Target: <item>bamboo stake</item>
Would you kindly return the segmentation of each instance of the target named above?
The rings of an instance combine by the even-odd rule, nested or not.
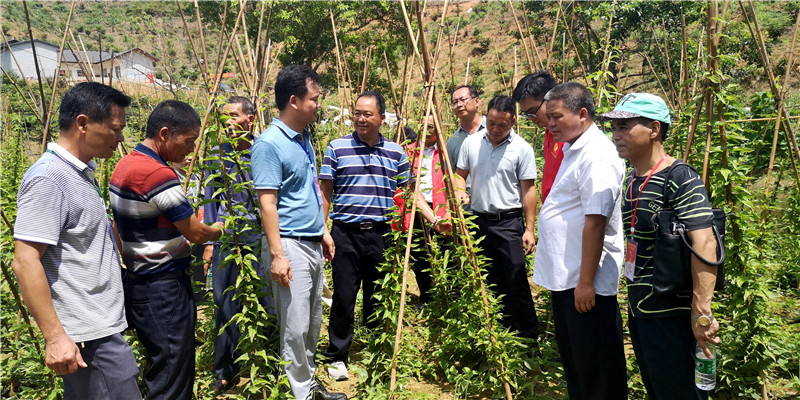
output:
[[[89,68],[88,63],[86,56],[85,51],[80,51],[80,47],[70,27],[69,33],[72,40],[72,44],[67,44],[81,70],[84,75],[84,78],[89,82],[93,82],[94,78],[93,74]],[[74,50],[78,48],[78,51]]]
[[[93,67],[94,61],[93,56],[90,60],[88,53],[82,40],[82,36],[79,36],[78,39],[83,52],[85,56],[88,61],[88,66],[92,75],[92,79],[94,79],[95,75],[95,73]]]
[[[261,72],[262,71],[261,66],[263,62],[265,49],[261,49],[262,28],[263,26],[264,14],[266,6],[266,1],[261,1],[261,4],[259,16],[259,23],[256,36],[256,45],[255,43],[256,52],[254,68],[253,75],[254,73],[254,79],[253,86],[256,93],[253,94],[254,104],[261,92],[261,85],[260,84],[263,79]],[[262,117],[257,111],[257,117],[259,120],[259,127],[263,126],[262,125],[261,121]],[[269,27],[269,20],[268,25]]]
[[[453,56],[458,36],[459,24],[457,23],[454,34],[453,41],[452,45],[450,46],[449,53],[449,64],[450,70],[451,86],[455,88],[455,76]]]
[[[528,18],[527,11],[525,7],[525,2],[520,2],[523,11],[522,12],[524,18],[525,24],[526,29],[529,35],[529,39],[531,42],[531,46],[533,53],[535,62],[536,62],[540,70],[545,70],[544,64],[542,60],[543,57],[540,56],[538,50],[538,45],[530,29],[530,24]]]
[[[252,52],[252,47],[247,27],[246,17],[246,13],[242,13],[242,24],[245,28],[242,31],[244,35],[244,41],[247,52],[247,56],[246,60],[250,63],[247,63],[252,81],[250,83],[250,87],[254,89],[254,81],[253,76],[256,72],[255,59]],[[242,7],[246,7],[247,0],[243,0]],[[238,39],[237,42],[237,48],[240,47]]]
[[[468,80],[470,67],[470,57],[468,57],[466,68],[466,70],[464,80],[464,85],[466,85],[468,84]]]
[[[570,22],[569,27],[566,31],[569,37],[571,45],[575,52],[576,57],[583,72],[584,82],[588,83],[588,73],[586,68],[580,56],[580,53],[574,40],[572,33],[572,25]],[[562,17],[564,20],[565,26],[567,26],[566,15],[562,10]],[[574,22],[574,0],[570,5],[573,11],[572,16]],[[561,7],[561,3],[559,3],[559,7]],[[566,82],[566,76],[565,79]]]
[[[554,20],[553,31],[551,37],[550,44],[549,48],[547,52],[547,60],[545,68],[548,70],[550,69],[552,54],[554,50],[555,40],[560,20],[561,6],[562,0],[559,0],[559,6],[557,10],[557,14]],[[614,8],[612,4],[612,13]],[[613,19],[613,13],[612,16]]]
[[[224,63],[220,63],[222,53],[223,49],[222,42],[223,44],[226,33],[225,31],[227,23],[228,7],[229,3],[225,1],[224,5],[223,14],[221,18],[222,23],[221,23],[219,40],[218,41],[219,45],[217,51],[217,55],[215,59],[217,63],[215,70],[222,71],[221,66],[224,66]],[[210,93],[215,94],[216,92],[215,87]],[[213,79],[217,80],[220,77],[214,77]],[[236,25],[239,21],[237,18]]]
[[[44,107],[45,97],[44,98],[43,82],[40,70],[39,62],[33,35],[31,26],[27,4],[27,1],[24,0],[22,1],[25,14],[27,30],[28,30],[34,62],[34,64],[38,80],[40,96],[40,100],[38,105],[43,109],[39,113],[43,114],[41,120],[45,121],[49,118],[45,113]]]
[[[384,64],[390,89],[395,109],[399,111],[399,105],[398,100],[392,78],[389,64],[387,55],[384,50],[383,54],[384,60]]]
[[[0,29],[0,33],[6,45],[7,50],[11,56],[21,75],[23,70],[20,65],[15,55],[15,53],[12,49],[6,36],[2,29]],[[28,92],[31,101],[35,102],[35,96],[33,93],[29,80],[24,79]],[[36,113],[40,113],[35,107],[31,109]]]
[[[400,103],[399,109],[397,114],[400,121],[405,121],[405,104],[406,106],[405,95],[406,97],[409,82],[408,78],[409,78],[408,70],[409,62],[409,53],[408,48],[411,42],[410,38],[407,38],[406,44],[406,48],[403,72],[403,78],[401,86]],[[401,122],[398,125],[398,133],[402,132],[402,126],[405,124]],[[412,52],[411,57],[413,62],[414,55]]]
[[[366,90],[366,86],[367,80],[369,73],[369,67],[371,62],[372,46],[369,46],[366,50],[364,57],[364,68],[360,90],[360,93],[362,93]]]
[[[528,64],[530,73],[534,72],[535,68],[533,62],[531,52],[526,41],[524,40],[524,36],[522,28],[517,17],[514,5],[512,0],[508,0],[508,4],[510,11],[511,9],[513,19],[516,25],[525,51],[526,57]]]
[[[25,97],[21,90],[14,79],[10,76],[6,70],[0,66],[0,69],[4,74],[10,83],[12,84],[26,104],[34,114],[34,115],[42,124],[42,118],[39,114],[38,110],[36,106],[30,103],[29,99]]]
[[[55,106],[56,91],[59,82],[61,65],[63,58],[63,53],[67,38],[67,29],[69,29],[76,2],[73,0],[71,3],[70,12],[67,19],[64,32],[59,50],[59,59],[54,78],[53,86],[49,106],[45,115],[49,116],[53,114],[54,104]],[[50,137],[50,126],[51,128],[50,118],[47,118],[44,122],[42,145],[42,153],[46,152],[46,147]],[[108,85],[112,85],[110,81]]]
[[[181,0],[175,0],[178,9],[188,38],[196,61],[201,72],[205,86],[208,87],[208,74],[204,64],[199,57],[198,52],[191,34],[188,24],[181,6]]]
[[[502,61],[500,57],[499,52],[494,41],[491,42],[494,48],[496,57],[497,59],[497,63],[496,67],[498,71],[498,75],[500,76],[504,92],[508,94],[509,89],[508,84],[504,76],[504,71],[502,67]]]
[[[407,235],[402,277],[400,305],[399,309],[390,379],[390,391],[394,392],[396,388],[397,361],[402,333],[403,318],[407,288],[407,281],[409,266],[410,254],[417,207],[411,206],[410,222]],[[426,120],[433,107],[433,102],[436,74],[435,68],[426,70],[427,81],[426,85],[427,89],[426,98]],[[417,14],[420,32],[420,40],[422,43],[424,53],[426,67],[430,67],[431,63],[429,59],[424,32],[423,21],[420,9],[417,6]],[[421,158],[423,150],[422,146],[418,146],[418,152],[415,152],[411,161],[411,165],[416,165],[414,176],[421,176],[420,174],[422,163],[417,163],[416,159]],[[428,125],[424,124],[418,143],[424,143],[426,139],[428,129]],[[441,18],[440,33],[443,28],[445,17],[447,10],[448,0],[445,0],[443,14]],[[418,192],[421,179],[415,179],[413,193],[409,196],[414,196]],[[441,42],[441,34],[437,43],[437,53]],[[413,34],[410,29],[408,34]],[[400,2],[405,7],[404,3]]]
[[[244,11],[244,6],[241,6],[237,19],[230,37],[230,39],[225,47],[225,51],[219,63],[217,72],[212,89],[212,93],[216,93],[228,55],[232,47],[232,41],[238,30],[241,19],[241,15]],[[207,107],[203,121],[200,128],[198,141],[199,145],[196,147],[189,165],[186,177],[191,176],[199,152],[205,140],[205,127],[206,127],[210,117],[212,108],[215,106],[215,102],[211,101]],[[190,178],[185,180],[183,191],[186,193],[191,182]]]
[[[680,74],[679,81],[679,100],[678,105],[681,110],[683,105],[687,103],[689,99],[683,96],[689,92],[685,90],[684,84],[688,76],[688,56],[687,37],[685,15],[683,12],[683,8],[681,6],[681,30],[682,34],[681,49]]]
[[[201,14],[200,14],[198,1],[194,0],[193,2],[195,10],[198,32],[200,39],[200,46],[202,51],[203,57],[203,63],[204,67],[202,71],[207,74],[208,72],[208,57],[206,51],[206,44],[204,38],[204,34]],[[210,77],[204,77],[206,83]]]
[[[610,38],[612,30],[616,7],[615,8],[617,0],[613,0],[611,7],[611,13],[608,24],[608,28],[605,39],[604,46],[604,54],[602,64],[602,69],[607,72],[610,65],[610,59],[611,61],[610,52]],[[602,88],[606,87],[606,73],[602,74],[598,83],[597,93],[600,93]],[[602,98],[598,99],[602,101]]]
[[[687,162],[690,153],[695,131],[699,122],[700,113],[701,113],[705,99],[706,93],[704,92],[702,100],[698,100],[697,108],[696,109],[688,133],[688,135],[684,152],[682,159],[683,162]]]

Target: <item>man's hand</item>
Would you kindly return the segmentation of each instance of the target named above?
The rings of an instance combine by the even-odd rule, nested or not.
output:
[[[202,257],[204,262],[203,264],[204,274],[206,276],[208,275],[208,271],[213,258],[213,253],[214,245],[205,245]]]
[[[271,267],[270,266],[272,280],[280,285],[285,287],[289,287],[289,283],[293,280],[291,268],[287,258],[284,256],[281,256],[272,258]]]
[[[433,226],[433,228],[437,233],[446,235],[451,233],[453,228],[452,221],[452,220],[448,218],[449,219],[441,219],[437,224]]]
[[[522,238],[523,244],[523,248],[526,255],[530,254],[535,250],[536,246],[536,241],[533,232],[526,230],[523,234]]]
[[[465,190],[457,189],[455,191],[455,195],[458,201],[462,204],[469,204],[470,200],[469,196]]]
[[[85,368],[88,366],[84,361],[77,346],[68,336],[64,334],[56,337],[52,340],[46,342],[46,351],[45,364],[58,375],[63,376],[76,372],[80,368]]]
[[[335,246],[334,242],[330,233],[326,231],[323,235],[322,243],[323,253],[323,257],[325,261],[330,261],[334,258],[335,254]]]
[[[692,317],[692,329],[698,344],[708,358],[712,358],[712,354],[708,348],[706,342],[710,342],[714,344],[720,344],[720,339],[717,335],[719,329],[719,325],[717,320],[713,317],[711,324],[705,327],[698,325],[697,321]]]
[[[574,293],[575,303],[576,310],[580,313],[588,312],[592,310],[592,309],[596,304],[595,296],[596,297],[595,289],[593,284],[583,284],[579,282],[575,289]]]

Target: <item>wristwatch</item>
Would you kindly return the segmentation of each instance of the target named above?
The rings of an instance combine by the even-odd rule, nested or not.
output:
[[[714,318],[713,315],[705,315],[695,316],[692,312],[692,316],[695,320],[699,326],[705,327],[710,326]]]

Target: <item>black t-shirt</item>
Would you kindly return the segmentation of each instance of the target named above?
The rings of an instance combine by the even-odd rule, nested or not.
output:
[[[663,191],[664,183],[668,175],[670,180],[667,191],[668,203],[676,212],[678,218],[689,231],[711,227],[713,216],[706,190],[701,179],[696,172],[679,161],[675,161],[673,165],[652,175],[643,191],[642,186],[647,176],[634,176],[633,171],[626,177],[622,208],[623,224],[626,240],[631,240],[631,218],[634,205],[639,197],[636,215],[635,236],[634,241],[638,243],[637,250],[636,265],[633,282],[627,280],[629,309],[632,316],[644,318],[685,316],[690,311],[691,294],[658,294],[653,291],[652,282],[653,271],[652,258],[655,241],[655,229],[652,217],[656,212],[664,207]]]

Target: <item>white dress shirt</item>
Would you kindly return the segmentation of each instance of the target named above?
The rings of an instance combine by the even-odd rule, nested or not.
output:
[[[621,214],[621,186],[625,170],[624,161],[619,158],[615,147],[608,137],[593,123],[573,144],[564,144],[564,157],[551,191],[541,209],[538,221],[538,241],[535,259],[533,281],[549,290],[560,291],[575,288],[579,280],[582,255],[582,236],[586,215],[602,215],[607,217],[603,247],[597,272],[594,279],[595,292],[599,295],[615,295],[618,291],[620,275],[624,253]]]

